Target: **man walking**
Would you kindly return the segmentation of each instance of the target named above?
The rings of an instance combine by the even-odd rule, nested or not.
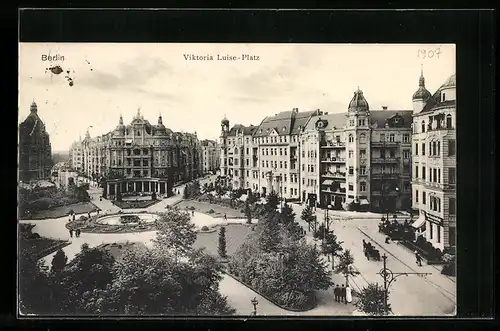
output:
[[[71,238],[73,237],[73,230],[71,229],[69,229],[69,233]]]
[[[342,284],[341,293],[341,302],[345,303],[346,304],[347,304],[346,295],[346,289],[344,285],[345,284]]]
[[[422,266],[422,258],[418,252],[419,251],[415,251],[416,264],[419,266]]]
[[[339,302],[340,298],[340,290],[339,285],[336,285],[335,289],[334,287],[334,297],[336,302]]]

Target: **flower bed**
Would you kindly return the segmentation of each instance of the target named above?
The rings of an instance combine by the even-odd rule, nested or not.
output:
[[[68,241],[45,238],[41,237],[37,239],[21,239],[19,242],[19,248],[24,251],[28,254],[36,259],[39,259],[46,256],[51,254],[59,249],[65,247],[71,243]]]
[[[121,201],[115,200],[111,202],[118,207],[122,209],[136,209],[147,208],[159,202],[161,200],[135,200],[137,201],[129,200],[123,200]]]
[[[96,223],[96,220],[104,215],[95,215],[88,219],[83,216],[78,220],[73,221],[66,223],[66,228],[75,230],[77,228],[81,230],[81,232],[88,233],[124,233],[141,232],[152,231],[156,230],[155,222],[147,223],[130,224],[130,222],[137,221],[138,215],[125,215],[121,217],[132,217],[127,224],[127,220],[124,224],[102,224]],[[123,214],[122,213],[118,213],[116,214],[105,215],[107,216]]]

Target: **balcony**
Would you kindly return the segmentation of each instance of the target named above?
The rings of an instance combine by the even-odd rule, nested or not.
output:
[[[321,162],[328,163],[345,163],[345,158],[336,157],[332,157],[328,158],[326,157],[321,159]]]
[[[393,179],[397,179],[401,176],[400,175],[399,173],[372,173],[371,176],[372,179],[380,179],[384,180]]]
[[[336,194],[340,194],[345,195],[346,191],[346,189],[341,189],[334,191],[333,191],[329,189],[321,189],[321,192],[325,193]]]
[[[402,143],[398,141],[385,141],[373,142],[372,140],[371,145],[373,147],[397,147],[397,146]]]
[[[400,157],[387,157],[383,158],[381,157],[375,158],[376,157],[372,158],[371,163],[378,164],[384,164],[399,163],[400,159]]]
[[[326,142],[321,144],[321,148],[345,148],[345,144],[344,142],[336,141],[328,141]]]
[[[327,178],[344,179],[346,178],[346,173],[344,172],[340,172],[330,173],[329,172],[321,174],[321,176]]]

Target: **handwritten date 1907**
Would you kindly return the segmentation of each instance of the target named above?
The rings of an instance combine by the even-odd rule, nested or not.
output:
[[[435,58],[439,59],[439,54],[440,56],[441,52],[440,48],[435,48],[437,49],[419,49],[417,53],[417,58],[428,59],[426,58],[432,59],[430,58]]]

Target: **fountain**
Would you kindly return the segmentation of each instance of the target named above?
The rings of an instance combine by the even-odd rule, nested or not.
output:
[[[139,213],[135,214],[119,214],[99,217],[95,222],[96,224],[107,225],[114,225],[133,226],[141,224],[146,224],[155,222],[159,216],[155,214],[143,213]]]

